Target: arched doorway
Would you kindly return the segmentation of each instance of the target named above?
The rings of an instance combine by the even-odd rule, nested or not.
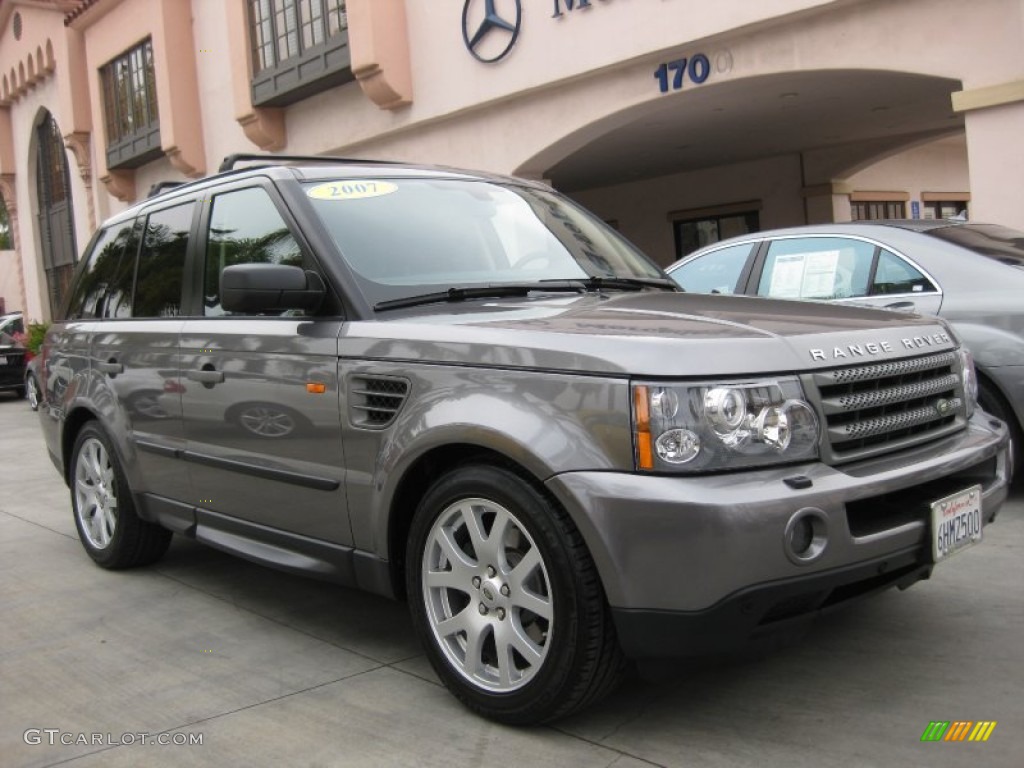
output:
[[[51,318],[58,316],[70,286],[77,256],[69,169],[62,135],[52,115],[44,109],[39,118],[35,129],[37,194],[40,239]]]

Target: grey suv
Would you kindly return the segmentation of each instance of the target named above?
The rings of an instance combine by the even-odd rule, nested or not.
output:
[[[615,684],[628,659],[701,654],[797,627],[822,610],[887,586],[907,587],[980,538],[1007,495],[1008,439],[1004,425],[977,408],[973,363],[944,321],[864,308],[682,293],[656,266],[600,221],[542,184],[452,170],[360,161],[263,159],[263,164],[236,169],[162,193],[106,221],[84,252],[63,322],[54,323],[43,350],[41,423],[52,459],[70,487],[74,517],[86,552],[104,568],[122,568],[156,561],[175,532],[258,562],[407,600],[428,656],[441,679],[469,708],[502,722],[527,723],[560,717],[597,699]]]

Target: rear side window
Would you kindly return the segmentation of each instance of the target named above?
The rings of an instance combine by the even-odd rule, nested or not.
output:
[[[770,245],[759,283],[758,295],[782,299],[809,299],[824,300],[867,296],[875,245],[859,240],[830,237],[776,239]]]
[[[888,251],[882,250],[880,254],[872,289],[872,295],[886,295],[912,293],[928,293],[937,291],[935,286],[918,270],[903,259]]]
[[[687,292],[704,293],[731,294],[735,293],[753,244],[748,243],[722,248],[693,259],[671,272],[670,276]]]
[[[138,265],[132,317],[172,317],[181,314],[183,273],[193,212],[193,203],[153,212],[148,218]]]
[[[220,275],[225,267],[238,264],[251,263],[277,264],[313,268],[304,262],[302,250],[268,194],[263,188],[250,188],[221,194],[214,198],[210,220],[204,281],[204,316],[217,316],[231,314],[221,308],[220,291]]]
[[[107,317],[129,317],[137,239],[134,221],[128,221],[104,230],[97,240],[76,283],[67,314],[68,319],[89,319]]]

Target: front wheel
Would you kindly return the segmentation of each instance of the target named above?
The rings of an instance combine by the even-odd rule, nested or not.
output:
[[[71,497],[76,527],[85,550],[98,565],[111,570],[150,564],[162,557],[169,545],[173,533],[137,517],[132,495],[118,459],[105,432],[93,421],[83,427],[76,438],[71,461]]]
[[[414,623],[434,668],[448,688],[469,708],[487,717],[510,724],[536,723],[566,715],[604,696],[619,679],[624,665],[596,570],[578,531],[564,512],[537,488],[509,470],[489,466],[462,467],[440,478],[422,499],[413,521],[407,552],[407,589]]]

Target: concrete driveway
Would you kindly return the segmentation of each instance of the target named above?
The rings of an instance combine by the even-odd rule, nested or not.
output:
[[[420,652],[403,605],[329,585],[280,574],[176,538],[163,562],[149,569],[111,574],[94,566],[78,544],[66,489],[46,456],[36,417],[22,400],[0,398],[0,766],[439,766],[765,766],[858,768],[862,766],[1021,766],[1024,747],[1024,494],[1019,490],[979,545],[936,570],[931,580],[902,593],[891,591],[819,621],[808,637],[771,655],[675,668],[648,680],[633,676],[613,697],[589,711],[547,727],[515,729],[489,723],[467,712],[440,686]],[[920,742],[929,721],[997,721],[986,743]]]

